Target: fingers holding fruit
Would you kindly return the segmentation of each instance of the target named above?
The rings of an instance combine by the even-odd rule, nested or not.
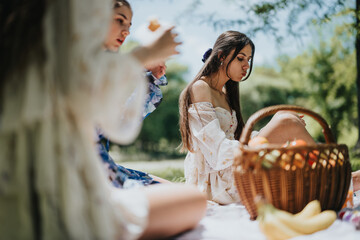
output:
[[[177,38],[178,34],[173,32],[174,28],[174,26],[167,29],[161,34],[159,38],[152,43],[149,47],[150,53],[153,59],[152,65],[148,66],[146,67],[150,67],[153,65],[157,65],[159,62],[163,62],[164,61],[169,57],[173,55],[179,54],[179,53],[176,48],[183,43],[176,41],[176,36]]]

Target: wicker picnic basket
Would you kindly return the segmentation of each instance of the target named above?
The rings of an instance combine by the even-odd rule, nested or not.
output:
[[[323,210],[327,209],[340,210],[346,198],[351,178],[351,168],[347,146],[343,144],[336,144],[330,129],[326,122],[321,116],[314,112],[305,108],[291,105],[277,105],[262,109],[251,116],[247,122],[240,137],[240,146],[235,155],[235,159],[233,167],[235,182],[241,200],[249,213],[252,220],[256,219],[257,213],[255,198],[259,196],[264,198],[271,203],[277,208],[294,213],[301,211],[307,203],[315,199],[319,200]],[[270,144],[257,147],[249,147],[248,144],[252,130],[256,122],[265,117],[272,115],[281,110],[285,110],[305,114],[315,119],[322,126],[326,144],[320,144],[303,146],[281,147],[280,145]]]

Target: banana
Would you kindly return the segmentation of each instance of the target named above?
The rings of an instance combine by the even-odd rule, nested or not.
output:
[[[330,210],[326,210],[312,217],[305,219],[295,218],[294,215],[282,210],[278,210],[274,213],[278,219],[279,220],[284,224],[290,228],[300,233],[305,234],[311,234],[317,231],[319,231],[327,228],[336,220],[337,216],[335,212],[335,211]]]
[[[304,220],[308,218],[316,215],[320,213],[321,211],[320,201],[316,200],[314,200],[310,202],[303,208],[303,210],[296,214],[294,214],[294,218],[304,219],[302,220]]]
[[[302,234],[288,227],[284,224],[277,218],[275,214],[268,212],[267,212],[263,218],[259,221],[259,225],[261,230],[266,236],[268,240],[284,240],[298,236],[302,235]]]
[[[277,218],[276,213],[277,209],[273,207],[273,206],[269,204],[264,204],[261,208],[258,219],[260,228],[261,230],[266,236],[268,240],[284,240],[298,236],[302,235],[302,234],[290,228],[283,223]]]
[[[328,228],[337,218],[335,211],[330,210],[326,210],[322,212],[319,201],[315,200],[306,205],[302,211],[297,214],[293,214],[276,208],[270,204],[259,202],[257,206],[259,215],[258,217],[259,225],[261,230],[266,236],[268,240],[283,240],[298,236],[300,235],[309,234]]]

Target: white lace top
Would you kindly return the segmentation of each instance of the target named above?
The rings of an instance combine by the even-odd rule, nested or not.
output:
[[[237,125],[236,112],[233,110],[232,114],[226,109],[219,107],[214,108],[212,104],[208,102],[198,102],[200,103],[191,104],[189,110],[189,122],[192,138],[194,152],[189,152],[185,160],[185,174],[186,182],[194,184],[203,192],[207,193],[208,199],[222,204],[226,204],[240,201],[234,182],[231,168],[234,157],[234,149],[238,146],[239,142],[233,138]]]

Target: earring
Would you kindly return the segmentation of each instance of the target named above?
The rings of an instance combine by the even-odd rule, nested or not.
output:
[[[223,60],[220,65],[222,66],[223,64]]]

